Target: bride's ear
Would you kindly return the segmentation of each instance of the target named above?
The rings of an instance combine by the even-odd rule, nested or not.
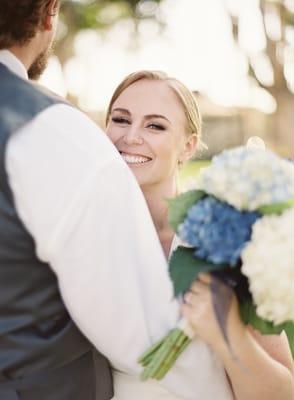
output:
[[[195,133],[191,134],[189,134],[189,135],[185,137],[185,141],[184,148],[182,152],[179,157],[179,163],[182,164],[192,158],[195,153],[197,147],[198,139],[197,134]]]

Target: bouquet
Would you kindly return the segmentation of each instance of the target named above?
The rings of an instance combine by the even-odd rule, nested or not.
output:
[[[252,326],[263,334],[277,334],[284,330],[288,336],[291,349],[294,355],[294,164],[279,157],[270,151],[253,148],[238,147],[224,152],[214,157],[210,166],[204,169],[196,179],[195,188],[169,201],[169,222],[186,246],[179,246],[170,259],[170,274],[174,287],[175,296],[182,295],[201,272],[209,272],[234,290],[239,303],[240,315],[244,323]],[[141,377],[144,381],[149,378],[162,379],[193,338],[193,334],[187,322],[182,319],[176,328],[142,355],[139,361],[144,368]],[[226,318],[230,303],[230,299],[219,302],[227,306],[221,306],[217,300],[212,280],[211,290],[215,314],[225,339],[229,345],[226,333]]]

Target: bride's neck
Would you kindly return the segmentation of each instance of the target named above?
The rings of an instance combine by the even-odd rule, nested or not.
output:
[[[145,198],[157,232],[163,248],[167,256],[168,256],[171,244],[174,234],[168,222],[168,208],[167,199],[175,197],[177,194],[177,186],[176,179],[174,178],[168,181],[159,183],[160,184],[149,186],[142,186],[141,188],[143,192]]]

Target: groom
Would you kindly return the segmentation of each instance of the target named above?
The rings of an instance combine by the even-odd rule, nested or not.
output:
[[[179,317],[179,303],[174,300],[165,258],[143,196],[132,174],[120,155],[102,131],[82,113],[61,99],[46,92],[28,79],[37,79],[44,70],[54,38],[58,18],[59,0],[0,0],[0,400],[109,400],[114,395],[109,365],[125,374],[137,374],[141,371],[137,361],[142,352],[174,327]],[[227,398],[226,390],[221,396],[214,371],[220,367],[211,359],[210,350],[195,340],[182,355],[160,384],[184,400],[203,398],[198,382],[210,398]],[[93,362],[93,348],[96,352]]]
[[[114,367],[126,372],[138,373],[137,359],[139,354],[174,325],[178,317],[178,303],[171,301],[172,293],[164,258],[143,198],[127,166],[102,132],[83,114],[53,95],[46,93],[27,79],[37,79],[44,70],[56,30],[59,0],[1,0],[0,11],[0,400],[109,400],[113,394],[108,358]],[[99,352],[95,369],[93,360],[93,344]]]

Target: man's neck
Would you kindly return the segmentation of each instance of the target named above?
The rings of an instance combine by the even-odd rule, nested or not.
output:
[[[28,71],[33,62],[33,57],[27,46],[14,46],[9,49],[9,50],[24,66],[27,71]]]

